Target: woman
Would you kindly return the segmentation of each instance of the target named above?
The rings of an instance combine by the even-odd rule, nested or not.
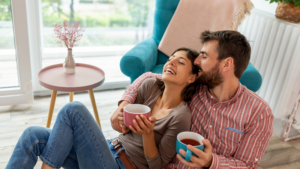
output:
[[[192,64],[199,54],[195,51],[187,48],[178,48],[172,55],[164,66],[162,76],[162,80],[148,79],[138,88],[138,96],[135,103],[143,104],[151,107],[151,117],[148,119],[141,114],[134,123],[134,127],[130,126],[131,131],[126,134],[120,134],[118,140],[123,148],[117,152],[112,144],[112,140],[106,141],[100,129],[94,119],[83,104],[77,102],[73,102],[68,104],[62,108],[58,115],[54,126],[52,130],[40,127],[30,127],[26,129],[20,138],[15,148],[11,158],[6,169],[33,168],[37,160],[38,155],[43,162],[42,169],[57,168],[63,167],[72,169],[79,168],[85,169],[104,168],[112,169],[116,168],[125,168],[124,164],[118,156],[120,151],[124,149],[131,162],[138,168],[162,168],[170,162],[176,153],[176,137],[178,133],[189,130],[191,121],[191,112],[187,103],[195,92],[198,85],[197,76],[199,68]]]

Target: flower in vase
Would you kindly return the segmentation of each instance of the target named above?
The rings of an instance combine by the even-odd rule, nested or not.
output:
[[[83,35],[84,30],[83,26],[78,23],[80,22],[74,22],[74,24],[69,23],[66,21],[64,21],[62,25],[60,24],[55,24],[54,29],[55,39],[55,43],[61,45],[61,46],[65,45],[68,49],[72,49],[74,46],[78,46],[78,44]]]

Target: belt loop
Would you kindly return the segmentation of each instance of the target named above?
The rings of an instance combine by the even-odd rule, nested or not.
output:
[[[115,154],[116,157],[118,157],[118,155],[122,150],[123,152],[124,148],[120,148]]]

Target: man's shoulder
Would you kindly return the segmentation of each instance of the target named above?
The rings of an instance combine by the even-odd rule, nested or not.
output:
[[[247,103],[250,104],[252,103],[255,108],[255,110],[260,109],[260,110],[264,110],[265,115],[269,116],[273,116],[273,114],[271,108],[267,102],[262,98],[254,92],[248,89],[247,87],[243,86],[243,98],[246,100],[251,100],[251,101]]]

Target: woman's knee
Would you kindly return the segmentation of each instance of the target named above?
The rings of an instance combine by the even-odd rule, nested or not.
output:
[[[77,101],[71,102],[65,105],[63,109],[69,110],[65,112],[75,113],[78,114],[78,113],[81,114],[81,113],[85,114],[86,110],[87,112],[88,110],[84,104],[80,102]]]
[[[32,126],[27,128],[26,128],[20,138],[22,140],[29,140],[33,141],[40,140],[46,140],[44,141],[48,140],[51,130],[52,129],[48,129],[44,127]]]

